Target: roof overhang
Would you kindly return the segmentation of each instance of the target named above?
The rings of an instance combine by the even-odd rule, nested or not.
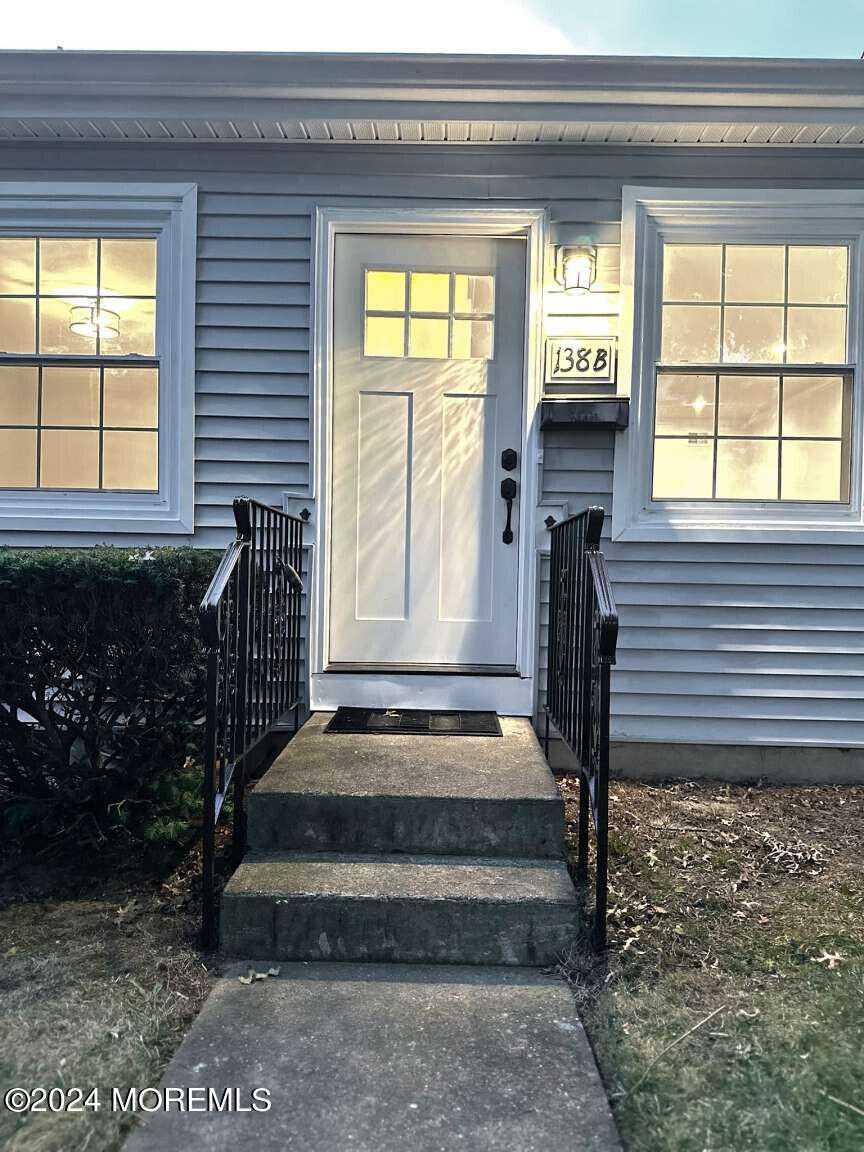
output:
[[[244,142],[602,144],[822,147],[864,146],[864,63],[858,60],[800,60],[693,58],[65,52],[0,52],[0,138],[7,140],[96,140]]]

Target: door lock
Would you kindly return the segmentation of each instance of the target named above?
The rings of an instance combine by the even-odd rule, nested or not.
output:
[[[501,458],[501,465],[502,469],[509,472],[515,470],[518,460],[517,454],[515,450],[511,448],[507,448],[502,451]]]
[[[510,477],[501,480],[501,485],[500,490],[502,498],[506,501],[507,511],[506,524],[502,535],[502,539],[505,544],[511,544],[513,540],[513,532],[511,526],[512,505],[517,492],[517,485],[515,480]]]

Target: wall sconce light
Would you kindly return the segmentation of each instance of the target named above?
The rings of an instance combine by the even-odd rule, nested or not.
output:
[[[75,334],[87,337],[98,336],[102,339],[113,339],[119,336],[120,317],[116,312],[100,307],[95,303],[87,305],[72,306],[70,313],[70,330]]]
[[[595,280],[596,274],[596,248],[588,246],[558,246],[556,250],[555,267],[555,279],[566,291],[587,292]]]

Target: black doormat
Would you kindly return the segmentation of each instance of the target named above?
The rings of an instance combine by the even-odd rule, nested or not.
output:
[[[493,711],[439,711],[376,709],[349,707],[339,707],[324,731],[333,734],[366,733],[378,734],[461,735],[502,737],[502,733],[497,713]]]

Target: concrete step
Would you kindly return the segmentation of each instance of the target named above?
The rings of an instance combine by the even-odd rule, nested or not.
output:
[[[249,847],[255,853],[289,850],[470,855],[561,859],[564,842],[563,804],[528,718],[501,717],[503,737],[372,735],[332,735],[323,733],[331,713],[315,713],[248,796]]]
[[[563,861],[435,856],[355,855],[328,853],[284,853],[247,857],[227,885],[222,899],[221,928],[223,949],[228,955],[303,960],[511,965],[548,965],[567,952],[578,934],[577,898]]]

